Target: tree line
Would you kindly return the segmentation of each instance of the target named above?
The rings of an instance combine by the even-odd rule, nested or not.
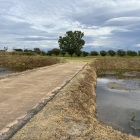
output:
[[[106,55],[112,56],[116,56],[114,55],[121,56],[126,56],[124,55],[131,56],[140,56],[140,51],[136,52],[136,51],[129,50],[125,51],[121,49],[117,50],[118,51],[110,50],[109,51],[101,50],[100,52],[96,51],[86,52],[87,51],[82,51],[83,46],[85,43],[86,42],[82,39],[84,35],[84,33],[80,31],[67,31],[65,35],[63,36],[64,37],[60,36],[58,41],[59,47],[60,48],[54,48],[46,52],[42,50],[39,49],[41,48],[35,48],[32,50],[24,49],[26,50],[18,49],[14,49],[14,51],[19,52],[25,52],[31,54],[32,52],[41,55],[50,55],[48,56],[54,55],[59,56],[59,55],[63,56],[68,55],[72,57],[74,55],[79,57],[82,56],[86,57],[87,56],[99,56],[97,55],[104,56],[108,56]],[[6,51],[7,51],[7,48],[3,49]]]
[[[95,51],[86,52],[88,51],[81,51],[81,50],[77,52],[73,52],[75,53],[72,55],[79,57],[95,56],[123,56],[121,57],[126,56],[140,56],[140,51],[136,52],[136,51],[129,50],[125,51],[121,49],[120,49],[116,51],[112,50],[107,50],[109,51],[104,50],[98,51],[100,52],[93,50]],[[46,51],[48,52],[43,51],[39,48],[35,48],[32,50],[24,49],[26,50],[19,49],[15,49],[15,51],[22,52],[34,52],[38,54],[39,55],[55,56],[53,55],[57,56],[72,56],[70,55],[64,51],[62,51],[62,50],[58,48],[54,48],[50,50]]]

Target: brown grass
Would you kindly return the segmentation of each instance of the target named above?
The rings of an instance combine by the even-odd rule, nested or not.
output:
[[[125,57],[124,58],[122,57],[117,57],[113,58],[109,57],[110,58],[102,58],[104,57],[96,59],[96,62],[95,63],[96,69],[101,70],[109,70],[124,71],[131,71],[133,70],[140,71],[140,57],[127,57],[129,58]]]
[[[54,64],[62,62],[61,61],[61,59],[52,57],[47,57],[31,56],[22,56],[16,55],[18,56],[14,55],[15,56],[9,55],[4,55],[6,56],[2,55],[4,56],[0,56],[0,65],[3,66],[14,68],[22,68],[23,70],[26,69],[24,70],[29,69],[31,69],[44,66],[49,66]]]

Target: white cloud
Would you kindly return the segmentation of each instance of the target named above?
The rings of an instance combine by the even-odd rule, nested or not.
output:
[[[61,0],[61,2],[57,0],[11,0],[1,0],[0,9],[0,34],[1,38],[0,42],[1,48],[4,45],[14,46],[15,45],[22,48],[26,46],[33,48],[34,47],[40,47],[45,48],[58,47],[57,40],[53,40],[53,37],[57,39],[60,35],[64,35],[66,31],[71,30],[80,30],[85,33],[86,42],[86,46],[106,46],[104,47],[113,46],[132,46],[135,44],[139,44],[139,37],[140,35],[138,30],[140,25],[139,26],[140,18],[139,14],[140,12],[140,1],[136,0],[97,0],[83,0],[79,1],[71,0]],[[21,38],[21,40],[18,39]]]

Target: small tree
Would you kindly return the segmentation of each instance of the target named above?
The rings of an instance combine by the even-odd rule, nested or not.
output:
[[[44,56],[46,55],[46,52],[42,50],[40,54]]]
[[[88,56],[90,54],[88,52],[84,51],[82,53],[84,57]]]
[[[55,48],[50,51],[57,56],[59,55],[61,51],[59,50],[61,49]]]
[[[82,48],[82,47],[85,43],[85,42],[82,38],[84,35],[85,34],[80,31],[73,31],[75,32],[71,31],[69,31],[67,32],[66,33],[64,37],[60,36],[58,41],[60,49],[62,50],[60,51],[64,51],[66,52],[72,57],[74,53],[75,53],[79,52]]]
[[[117,53],[113,50],[109,50],[108,53],[110,56],[115,56],[116,54]]]
[[[38,54],[42,53],[41,52],[40,48],[34,48],[34,52],[36,52]]]
[[[92,56],[98,56],[100,54],[96,51],[91,51],[90,54]]]
[[[31,50],[25,49],[24,52],[34,52]]]
[[[23,50],[21,49],[15,49],[16,52],[23,52]]]
[[[82,52],[83,51],[78,51],[80,52],[76,52],[76,54],[79,58],[81,56]]]
[[[126,52],[123,50],[121,49],[117,51],[117,54],[120,56],[125,56]]]
[[[66,52],[62,50],[61,53],[63,57],[65,56]]]
[[[100,52],[101,56],[106,56],[107,54],[107,52],[103,50],[101,51]]]
[[[51,55],[53,54],[51,50],[49,51],[47,51],[46,55],[52,56]]]
[[[140,56],[140,51],[138,51],[138,55]]]
[[[129,56],[137,56],[137,52],[129,50],[127,52],[128,57]]]

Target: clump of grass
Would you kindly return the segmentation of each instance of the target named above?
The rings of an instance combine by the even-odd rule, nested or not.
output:
[[[31,56],[12,56],[8,55],[10,56],[0,56],[0,65],[2,66],[14,68],[21,68],[26,70],[27,69],[31,69],[44,66],[49,66],[55,64],[60,63],[61,60],[57,58],[51,57],[47,57]]]

